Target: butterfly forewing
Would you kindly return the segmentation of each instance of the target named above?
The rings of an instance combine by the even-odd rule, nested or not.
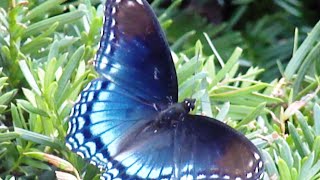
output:
[[[195,115],[186,115],[181,123],[179,123],[176,129],[177,132],[175,138],[175,151],[174,158],[179,168],[179,178],[186,177],[192,177],[192,179],[247,179],[253,180],[260,179],[260,177],[263,172],[263,162],[259,151],[247,138],[230,127],[219,121],[208,117]]]
[[[109,80],[125,88],[139,96],[143,96],[151,101],[159,103],[177,102],[177,81],[176,74],[169,47],[159,24],[151,8],[145,0],[106,0],[105,19],[103,30],[103,34],[100,42],[100,46],[96,58],[96,70],[103,76]]]

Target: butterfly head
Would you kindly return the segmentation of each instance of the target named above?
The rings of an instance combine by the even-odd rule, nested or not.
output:
[[[186,98],[183,102],[184,107],[186,111],[190,112],[190,111],[194,110],[195,106],[195,103],[196,99],[194,99]]]
[[[166,109],[162,110],[159,114],[159,116],[155,122],[155,124],[159,127],[165,126],[172,127],[176,127],[176,124],[180,122],[184,119],[183,117],[195,108],[195,99],[185,99],[184,101],[180,103],[176,103],[169,105]]]

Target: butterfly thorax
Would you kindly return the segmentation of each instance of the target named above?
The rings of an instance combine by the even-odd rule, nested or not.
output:
[[[185,118],[182,118],[195,108],[195,99],[185,99],[183,102],[177,103],[172,104],[165,109],[166,110],[161,111],[157,119],[156,120],[155,125],[159,127],[169,126],[174,128],[177,124]]]

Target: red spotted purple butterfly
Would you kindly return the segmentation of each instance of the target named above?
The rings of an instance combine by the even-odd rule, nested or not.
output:
[[[144,0],[106,0],[105,15],[103,30],[99,48],[95,60],[95,68],[101,77],[89,83],[81,93],[79,99],[72,109],[66,143],[70,149],[104,170],[101,179],[130,179],[134,180],[141,179],[182,179],[187,180],[195,179],[254,180],[262,178],[264,169],[261,155],[256,147],[243,135],[220,121],[204,116],[188,114],[194,107],[195,99],[186,99],[178,104],[178,95],[177,78],[175,69],[167,42],[154,13],[148,3]]]

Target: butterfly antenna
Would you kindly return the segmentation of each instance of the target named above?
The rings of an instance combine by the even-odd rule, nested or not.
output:
[[[211,117],[213,117],[212,108],[211,108],[212,106],[209,94],[207,90],[208,84],[207,80],[205,79],[204,78],[201,82],[200,87],[201,85],[201,89],[205,89],[204,93],[201,98],[201,102],[202,114]],[[212,50],[214,55],[217,59],[221,67],[224,67],[224,62],[214,46],[209,37],[207,33],[204,33],[204,35],[209,45]],[[214,60],[209,58],[207,61],[212,61]]]
[[[197,74],[199,66],[200,49],[200,47],[199,49],[197,45],[196,47],[196,52],[195,50],[196,54],[196,62],[194,68],[193,77],[192,75],[193,81],[193,82],[197,82],[196,81],[195,75]],[[192,91],[191,92],[190,99],[193,99],[191,98],[195,99],[195,97],[193,97],[195,93],[196,85],[198,83],[193,83]]]
[[[192,86],[192,90],[189,98],[192,99],[193,99],[197,100],[195,96],[194,95],[196,92],[196,84],[197,86],[196,79],[196,75],[198,72],[200,64],[200,60],[199,62],[201,51],[201,47],[197,45],[198,43],[196,45],[195,51],[196,57],[195,56],[196,60],[193,72],[192,81],[193,82],[194,82]],[[195,103],[196,105],[196,102]]]
[[[209,117],[213,117],[213,114],[211,108],[210,98],[206,90],[205,92],[201,97],[198,102],[200,102],[201,112],[202,115],[205,115]],[[202,52],[201,54],[202,47],[201,45],[197,43],[196,46],[196,52],[195,50],[196,58],[196,62],[194,67],[193,82],[196,82],[196,76],[199,71],[202,67],[201,57]],[[208,83],[205,78],[200,81],[200,88],[197,89],[203,90],[201,89],[206,89],[208,85]],[[198,85],[198,83],[194,83],[192,89],[191,95],[191,99],[196,99],[196,97],[194,96],[197,92],[196,91],[196,85]]]

